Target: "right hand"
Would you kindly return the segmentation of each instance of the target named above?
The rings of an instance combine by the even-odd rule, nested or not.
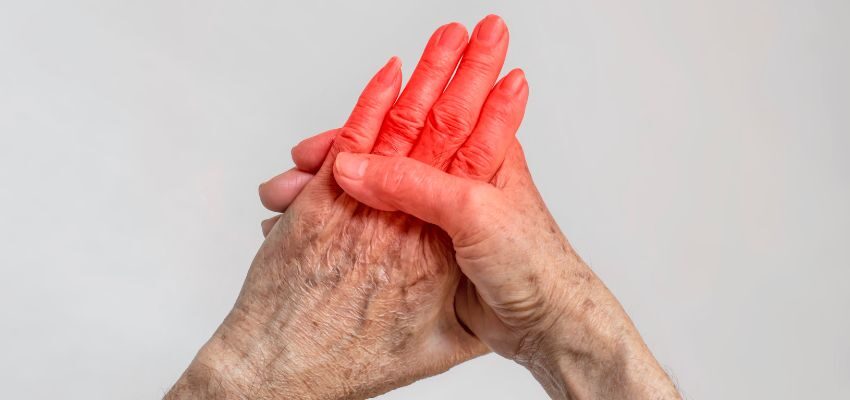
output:
[[[455,307],[459,319],[484,343],[494,351],[527,367],[554,398],[679,398],[674,386],[648,350],[631,321],[612,294],[574,251],[548,211],[532,180],[519,142],[515,140],[502,165],[490,184],[452,175],[410,158],[346,153],[338,155],[334,171],[335,178],[346,193],[363,203],[380,210],[404,212],[440,227],[451,236],[457,262],[464,276],[455,298]]]

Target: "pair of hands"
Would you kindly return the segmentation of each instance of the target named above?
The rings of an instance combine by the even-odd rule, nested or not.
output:
[[[524,113],[529,88],[521,71],[515,69],[495,85],[507,51],[508,31],[500,17],[487,16],[468,37],[465,28],[455,23],[440,27],[431,38],[402,95],[400,64],[394,57],[368,83],[344,127],[309,138],[292,150],[296,167],[260,186],[263,205],[283,214],[262,224],[266,239],[255,258],[233,310],[167,396],[171,398],[259,398],[332,399],[370,397],[444,371],[457,364],[492,350],[529,368],[551,396],[559,398],[603,397],[608,398],[676,397],[675,391],[613,296],[568,245],[535,188],[515,134]]]

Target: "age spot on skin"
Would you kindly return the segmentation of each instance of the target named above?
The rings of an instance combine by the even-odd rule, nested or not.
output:
[[[370,282],[364,289],[366,292],[357,312],[357,332],[359,333],[363,331],[369,324],[371,322],[368,315],[369,313],[370,306],[378,288],[375,282]]]
[[[408,343],[412,341],[414,334],[409,327],[404,327],[399,330],[393,334],[393,340],[392,338],[393,345],[390,350],[390,354],[402,354],[410,347]]]
[[[592,299],[588,298],[583,301],[582,306],[582,311],[585,313],[592,311],[596,306],[595,302]]]

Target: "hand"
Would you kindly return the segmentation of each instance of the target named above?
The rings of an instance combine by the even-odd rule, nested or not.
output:
[[[521,72],[511,74],[493,88],[507,48],[507,31],[501,19],[491,16],[478,25],[467,48],[438,46],[442,34],[460,26],[454,23],[437,31],[423,56],[423,61],[437,52],[454,57],[454,62],[420,63],[405,93],[418,81],[421,88],[402,95],[393,107],[401,82],[398,63],[394,58],[367,86],[345,126],[340,129],[321,168],[275,225],[255,258],[234,308],[173,389],[168,397],[193,397],[361,398],[378,394],[448,368],[488,350],[460,325],[454,311],[454,298],[460,276],[448,238],[442,230],[401,213],[386,213],[365,207],[343,193],[333,179],[333,163],[340,152],[396,154],[410,154],[442,168],[466,172],[467,176],[489,179],[501,163],[522,115],[528,90]],[[442,92],[462,52],[465,56],[451,84]],[[420,129],[404,131],[393,127],[393,118]],[[474,146],[488,146],[484,153]]]
[[[499,17],[491,15],[481,22],[492,21],[486,32],[476,32],[475,36],[486,36],[494,42],[487,46],[470,47],[465,54],[457,75],[446,89],[446,83],[454,70],[466,39],[466,33],[460,24],[450,24],[437,31],[429,42],[415,71],[403,93],[387,114],[372,153],[384,155],[406,155],[446,169],[451,173],[485,181],[490,178],[498,167],[512,137],[523,117],[528,91],[523,72],[518,68],[509,72],[501,83],[515,93],[515,98],[494,92],[487,98],[504,61],[509,33]],[[275,212],[284,212],[321,166],[339,130],[333,129],[308,138],[297,145],[291,151],[295,167],[272,178],[259,186],[260,200],[266,208]],[[267,235],[281,216],[277,215],[262,222],[263,235]],[[480,113],[493,117],[477,119]],[[462,146],[474,129],[470,142]],[[479,38],[472,42],[484,42]]]
[[[338,184],[355,199],[378,210],[405,212],[444,229],[451,239],[456,260],[464,275],[454,299],[458,318],[490,349],[529,368],[553,398],[570,399],[600,398],[611,399],[679,399],[675,388],[648,350],[631,321],[610,292],[574,251],[549,213],[532,180],[519,142],[514,142],[492,185],[451,175],[410,158],[343,153],[336,158],[334,173]]]

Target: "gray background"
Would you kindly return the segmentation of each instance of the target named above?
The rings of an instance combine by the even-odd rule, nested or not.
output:
[[[261,238],[259,221],[269,216],[256,199],[257,183],[290,166],[289,148],[305,136],[342,124],[362,86],[391,54],[402,56],[408,74],[432,30],[453,19],[471,26],[489,12],[502,14],[512,32],[507,68],[524,67],[531,85],[529,109],[520,133],[541,192],[571,241],[622,301],[659,359],[690,399],[745,399],[850,398],[850,265],[847,242],[850,235],[850,7],[849,1],[704,1],[399,2],[159,1],[0,1],[0,379],[4,398],[145,399],[161,397],[230,308]],[[385,399],[544,398],[544,394],[526,371],[492,354],[387,395]]]

